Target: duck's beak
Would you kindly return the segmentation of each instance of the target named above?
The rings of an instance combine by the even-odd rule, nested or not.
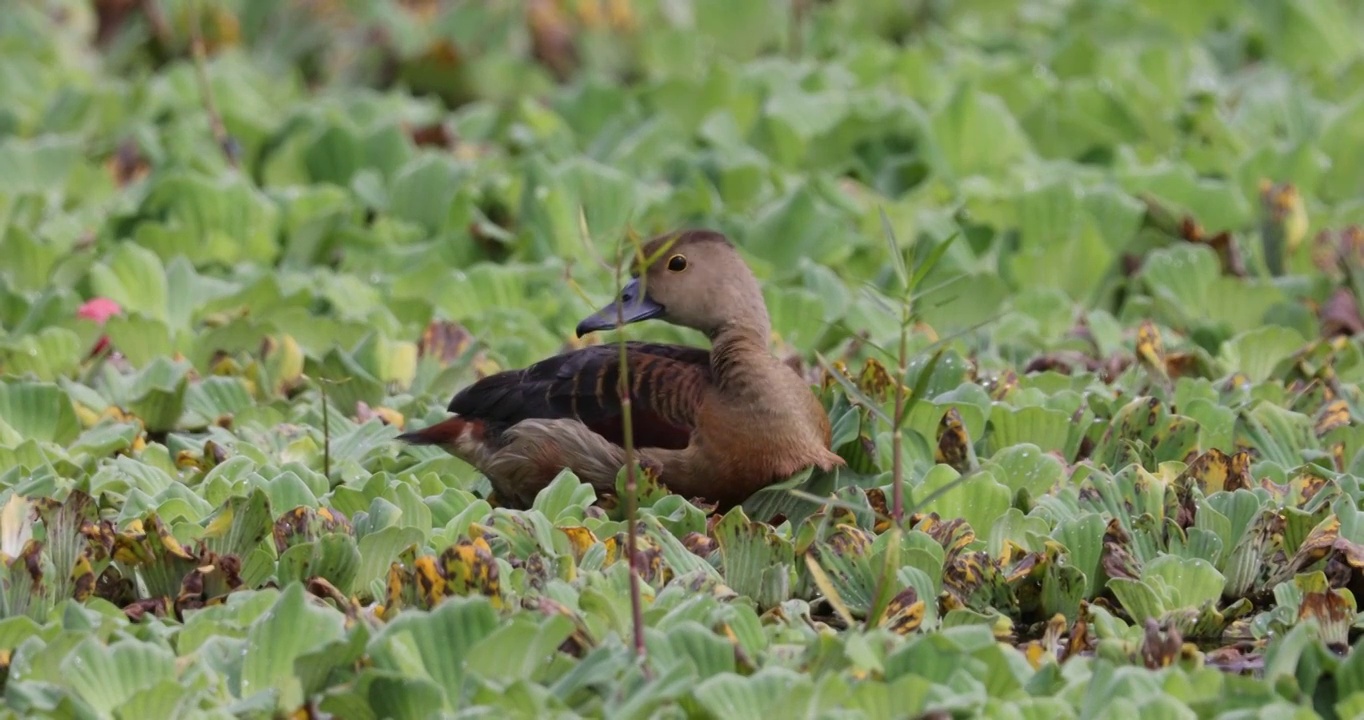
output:
[[[665,310],[664,306],[651,299],[642,289],[638,278],[633,278],[623,288],[619,299],[579,323],[576,329],[577,336],[581,337],[590,332],[613,329],[623,325],[661,316]]]

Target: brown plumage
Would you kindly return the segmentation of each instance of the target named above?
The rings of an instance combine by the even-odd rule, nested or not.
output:
[[[661,470],[661,481],[674,492],[732,507],[758,490],[812,465],[829,470],[845,462],[828,449],[831,431],[828,417],[806,382],[769,352],[770,321],[759,285],[737,251],[723,235],[708,231],[690,231],[658,238],[647,243],[620,298],[578,325],[578,335],[616,327],[620,315],[626,324],[656,318],[705,333],[713,349],[631,341],[626,345],[634,442],[640,462]],[[574,350],[525,367],[488,376],[456,394],[448,408],[456,417],[399,437],[409,443],[438,445],[476,467],[490,479],[499,502],[510,507],[529,507],[537,493],[566,466],[604,495],[612,492],[624,460],[621,404],[618,393],[619,349],[615,343]]]

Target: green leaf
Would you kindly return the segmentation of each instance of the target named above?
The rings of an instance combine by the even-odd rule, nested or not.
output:
[[[157,360],[163,360],[175,352],[175,341],[170,328],[164,321],[136,312],[109,318],[104,328],[110,343],[115,349],[126,357],[131,364],[137,367],[145,367]]]
[[[49,327],[41,330],[36,334],[23,336],[9,344],[0,345],[0,364],[10,374],[20,376],[30,374],[38,380],[51,382],[74,373],[79,366],[82,355],[82,339],[78,334],[65,328]]]
[[[988,452],[992,455],[1006,448],[1026,444],[1045,452],[1065,452],[1068,448],[1074,424],[1069,414],[1063,411],[1034,406],[1014,409],[1002,404],[995,404],[991,410],[987,438]]]
[[[790,541],[779,536],[767,525],[749,520],[740,507],[727,513],[713,531],[722,559],[722,571],[726,584],[740,594],[752,597],[760,606],[769,607],[780,603],[789,595],[795,566],[794,549]]]
[[[747,678],[730,674],[714,676],[695,687],[695,699],[711,716],[741,720],[760,720],[771,715],[781,706],[798,715],[808,715],[812,710],[813,690],[809,677],[780,667],[768,667]]]
[[[101,714],[110,715],[135,696],[139,691],[153,687],[168,677],[175,677],[174,654],[162,647],[130,638],[124,639],[107,646],[92,637],[88,637],[60,662],[62,677],[75,694]]]
[[[993,475],[996,479],[1016,494],[1023,491],[1033,498],[1039,497],[1058,487],[1065,477],[1065,467],[1061,460],[1033,445],[1019,444],[1007,448],[994,455],[982,468]]]
[[[132,378],[127,390],[128,408],[151,431],[166,431],[176,427],[184,410],[184,402],[189,380],[190,365],[185,362],[175,362],[160,356]]]
[[[59,386],[49,383],[39,383],[16,380],[0,379],[0,443],[13,448],[24,439],[32,439],[65,445],[71,442],[80,432],[80,427],[70,400]]]
[[[943,108],[933,115],[931,123],[938,170],[945,176],[959,181],[973,175],[985,175],[1006,169],[1009,165],[1022,159],[1030,153],[1027,138],[1010,111],[999,98],[982,92],[968,84],[962,84],[948,99]]]
[[[1244,332],[1230,339],[1222,345],[1220,358],[1230,370],[1243,373],[1253,383],[1263,382],[1271,377],[1277,365],[1297,352],[1305,344],[1302,336],[1295,330],[1279,326],[1267,326]]]
[[[944,465],[935,465],[920,484],[912,488],[908,495],[907,507],[915,507],[916,511],[925,513],[936,512],[942,518],[963,518],[978,532],[984,532],[1003,516],[1011,502],[1010,489],[995,480],[992,475],[985,473],[972,474],[963,478],[953,469]],[[936,493],[941,493],[930,499]]]
[[[442,691],[440,686],[423,678],[413,678],[391,675],[381,675],[373,677],[368,686],[368,702],[371,709],[381,717],[397,720],[423,720],[439,713],[444,706],[442,702]]]
[[[1147,564],[1142,573],[1142,578],[1160,578],[1172,592],[1172,599],[1182,607],[1197,608],[1206,603],[1215,601],[1221,596],[1225,581],[1223,577],[1208,560],[1200,558],[1182,558],[1171,555],[1162,555]]]
[[[340,639],[344,630],[344,617],[334,610],[309,604],[302,584],[294,583],[285,587],[269,610],[251,624],[246,633],[247,646],[252,649],[246,656],[242,666],[240,684],[242,698],[271,689],[278,693],[276,707],[282,709],[298,707],[303,702],[302,687],[293,667],[296,659],[322,645]]]
[[[186,170],[173,170],[158,177],[148,194],[142,209],[145,214],[158,220],[139,224],[136,233],[137,242],[167,260],[183,254],[199,267],[212,261],[229,265],[239,262],[271,263],[278,254],[277,237],[280,213],[278,207],[238,172],[212,176]],[[157,314],[141,304],[125,303],[123,307],[142,311],[155,319],[167,320],[165,275],[162,271],[159,283],[162,303]],[[124,289],[132,290],[143,286],[128,281],[132,276],[120,275]],[[155,280],[155,275],[147,274],[144,279]],[[134,247],[130,242],[119,247]],[[121,302],[121,297],[110,295]]]
[[[105,261],[92,267],[90,271],[91,284],[96,294],[117,301],[126,314],[136,312],[163,323],[169,322],[168,289],[165,269],[159,257],[154,253],[134,243],[120,243],[110,254]]]
[[[379,668],[401,672],[414,679],[431,681],[444,690],[447,708],[456,706],[462,696],[472,649],[482,640],[492,634],[499,624],[490,604],[483,597],[451,597],[428,613],[404,612],[387,626],[370,644],[370,653]]]
[[[518,679],[537,680],[546,658],[550,657],[574,630],[574,624],[566,617],[557,614],[540,623],[526,615],[520,615],[503,625],[479,642],[470,652],[481,660],[471,667],[472,672],[482,678],[501,683],[508,683]]]
[[[846,243],[840,241],[838,227],[846,221],[845,214],[831,204],[809,182],[794,186],[792,190],[760,211],[750,229],[746,231],[745,250],[762,258],[784,273],[789,268],[795,268],[798,259],[807,258],[824,263],[832,263],[845,256],[849,249]]]

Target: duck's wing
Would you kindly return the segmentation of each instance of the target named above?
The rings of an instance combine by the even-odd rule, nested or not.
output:
[[[612,344],[591,346],[549,358],[519,370],[504,371],[482,379],[456,394],[447,408],[465,419],[484,421],[490,428],[508,427],[526,419],[574,418],[615,444],[623,444],[623,418],[618,387],[620,367],[619,346]],[[626,350],[634,442],[637,447],[680,448],[687,447],[703,391],[711,383],[710,352],[702,348],[657,343],[629,342]]]

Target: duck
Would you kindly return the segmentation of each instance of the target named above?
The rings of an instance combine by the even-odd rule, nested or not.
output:
[[[707,337],[711,348],[628,340],[625,352],[635,460],[671,492],[727,511],[763,488],[812,467],[828,472],[847,463],[830,449],[832,424],[809,383],[770,351],[771,321],[758,281],[734,244],[722,232],[700,229],[662,234],[643,244],[630,266],[630,278],[614,300],[576,325],[576,337],[653,319],[698,331]],[[409,444],[438,446],[488,477],[497,505],[521,509],[531,508],[537,494],[566,468],[594,488],[599,499],[615,494],[616,480],[625,462],[623,413],[619,390],[620,348],[615,342],[572,349],[522,368],[487,375],[456,393],[446,409],[454,416],[397,438]]]

